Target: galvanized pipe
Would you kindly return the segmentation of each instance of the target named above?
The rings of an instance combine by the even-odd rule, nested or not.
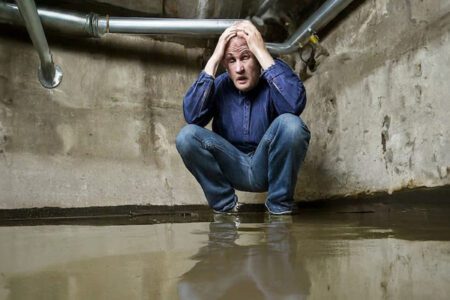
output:
[[[16,2],[18,5],[20,13],[24,20],[27,29],[33,44],[39,55],[40,61],[40,65],[38,73],[39,75],[39,79],[42,85],[48,88],[53,88],[59,85],[63,76],[60,68],[54,65],[45,35],[35,4],[33,0],[17,0]]]
[[[72,13],[57,10],[39,9],[38,12],[44,25],[50,29],[56,30],[69,33],[100,37],[105,33],[142,34],[167,34],[190,35],[216,35],[220,34],[229,26],[239,20],[223,19],[189,19],[127,18],[102,16],[92,13],[88,14]],[[286,54],[296,51],[301,44],[306,42],[313,33],[317,32],[332,20],[338,14],[354,0],[328,0],[312,15],[306,20],[288,40],[283,43],[266,43],[268,50],[273,54]],[[18,24],[16,7],[12,4],[0,2],[0,19],[11,23]],[[264,4],[270,2],[264,0]]]
[[[221,34],[228,27],[238,20],[232,19],[188,19],[166,18],[150,18],[118,17],[100,16],[94,13],[84,14],[53,9],[39,8],[38,12],[43,24],[46,28],[68,34],[81,35],[93,37],[100,37],[106,33],[141,34],[167,34],[190,35],[214,35]],[[6,3],[0,0],[0,20],[6,22],[17,25],[23,25],[17,5]]]
[[[260,17],[266,12],[275,1],[276,0],[264,0],[259,7],[255,14],[255,16]]]
[[[312,15],[304,22],[288,40],[283,43],[266,43],[267,49],[273,54],[286,54],[297,50],[301,44],[305,43],[313,33],[317,32],[326,25],[333,19],[346,7],[354,0],[328,0]]]
[[[38,8],[37,10],[43,26],[47,29],[65,34],[85,36],[95,37],[99,37],[105,33],[106,29],[106,25],[99,30],[98,24],[98,15],[93,13],[88,14],[84,13],[70,12],[56,9]],[[15,25],[24,25],[23,20],[21,17],[18,6],[0,0],[0,21]]]
[[[220,34],[228,27],[238,20],[234,19],[187,19],[165,18],[137,18],[125,17],[121,18],[117,17],[109,17],[109,28],[106,32],[113,33],[149,34],[172,34],[195,35],[215,35]],[[99,20],[99,26],[101,27],[106,26],[107,22],[106,18],[101,17]]]

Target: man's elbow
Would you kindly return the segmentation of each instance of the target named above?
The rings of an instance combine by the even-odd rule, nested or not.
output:
[[[184,118],[187,124],[191,124],[196,125],[203,127],[208,123],[208,120],[203,116],[196,116],[198,115],[184,113]]]
[[[201,124],[201,120],[197,117],[190,115],[185,114],[184,117],[185,120],[187,124],[190,124],[199,125],[200,122]]]
[[[301,88],[296,103],[297,103],[296,108],[296,114],[300,115],[303,111],[305,108],[307,100],[306,93],[304,88]]]
[[[184,118],[186,123],[189,124],[195,124],[196,119],[194,114],[190,113],[185,109],[183,111]]]

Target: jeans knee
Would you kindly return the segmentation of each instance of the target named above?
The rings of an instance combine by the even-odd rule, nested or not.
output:
[[[176,138],[176,147],[178,151],[181,155],[188,153],[194,148],[197,143],[197,140],[195,139],[196,133],[199,129],[200,127],[196,125],[190,124],[188,124],[181,129]]]
[[[294,141],[305,140],[309,143],[310,137],[310,131],[306,125],[300,117],[293,114],[286,113],[276,117],[275,121],[279,122],[279,129],[283,135],[290,139],[294,142]]]

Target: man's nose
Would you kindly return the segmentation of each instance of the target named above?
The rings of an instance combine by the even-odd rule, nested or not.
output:
[[[244,71],[244,66],[242,62],[238,61],[237,62],[235,66],[237,68],[235,69],[236,73],[243,73]]]

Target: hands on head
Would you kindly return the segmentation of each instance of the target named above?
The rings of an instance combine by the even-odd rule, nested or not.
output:
[[[240,37],[246,40],[249,49],[256,58],[263,69],[266,69],[275,63],[273,59],[267,50],[263,39],[257,28],[249,21],[245,20],[246,21],[240,21],[235,23],[224,31],[220,37],[213,54],[205,67],[205,72],[213,76],[215,75],[218,66],[221,62],[223,60],[228,42],[235,37]]]

